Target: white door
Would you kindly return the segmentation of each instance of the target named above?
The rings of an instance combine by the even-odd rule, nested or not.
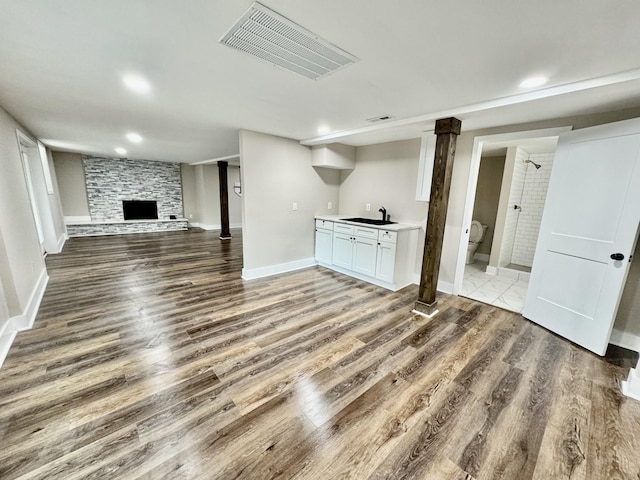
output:
[[[353,271],[373,277],[375,277],[376,269],[377,244],[377,240],[368,238],[358,237],[354,237]]]
[[[333,233],[333,241],[332,264],[338,266],[348,269],[351,269],[352,265],[353,249],[352,236],[347,234],[337,233]]]
[[[25,152],[21,152],[23,160],[23,166],[28,195],[37,233],[41,248],[41,253],[45,254],[45,243],[43,230],[40,213],[35,195],[28,156]]]
[[[325,264],[330,265],[332,261],[332,253],[333,235],[333,231],[329,230],[320,229],[316,229],[316,234],[315,257],[317,261]]]
[[[640,221],[640,119],[626,121],[579,130],[561,135],[555,157],[523,314],[527,318],[564,337],[600,355],[605,353],[637,238]]]
[[[376,266],[376,278],[393,284],[394,278],[395,257],[396,249],[396,244],[387,242],[379,242]]]

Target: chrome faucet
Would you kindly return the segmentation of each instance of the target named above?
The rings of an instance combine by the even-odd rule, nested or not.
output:
[[[381,212],[382,216],[382,221],[386,221],[387,219],[387,211],[384,206],[381,206],[380,210],[379,208],[379,212]]]

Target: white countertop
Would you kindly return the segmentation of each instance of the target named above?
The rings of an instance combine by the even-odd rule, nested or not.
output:
[[[366,224],[357,222],[344,221],[345,218],[354,218],[359,216],[357,215],[316,215],[315,218],[319,220],[331,221],[336,222],[364,227],[368,227],[388,231],[398,231],[418,229],[422,226],[415,224],[398,223],[383,225]],[[376,217],[368,217],[372,219]]]

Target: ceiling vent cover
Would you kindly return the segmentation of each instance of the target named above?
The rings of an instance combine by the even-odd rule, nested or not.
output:
[[[357,58],[259,3],[255,2],[233,27],[220,39],[220,43],[258,57],[273,64],[312,79],[320,78],[356,62]]]

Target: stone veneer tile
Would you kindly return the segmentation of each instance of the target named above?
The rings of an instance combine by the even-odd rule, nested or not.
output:
[[[179,164],[166,162],[98,157],[83,154],[83,159],[89,208],[92,222],[124,220],[122,205],[122,200],[156,200],[159,219],[169,219],[170,214],[180,218],[184,216],[183,211],[181,177]],[[120,226],[121,232],[124,227]]]

